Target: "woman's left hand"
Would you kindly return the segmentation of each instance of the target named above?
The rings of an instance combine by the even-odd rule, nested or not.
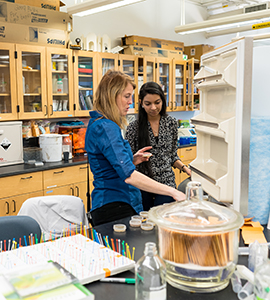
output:
[[[144,152],[149,150],[152,149],[152,146],[148,146],[146,147],[145,147],[137,151],[133,156],[133,161],[134,165],[137,165],[141,163],[149,160],[149,158],[153,155],[149,152]]]

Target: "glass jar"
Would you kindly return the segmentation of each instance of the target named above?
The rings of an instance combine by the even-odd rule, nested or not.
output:
[[[238,257],[239,228],[243,225],[244,221],[243,216],[238,212],[223,206],[203,200],[203,191],[199,182],[190,182],[187,187],[187,200],[154,207],[149,212],[149,219],[158,225],[158,245],[160,257],[165,261],[167,269],[167,281],[173,286],[187,291],[204,293],[217,291],[226,287],[233,272],[234,272]]]

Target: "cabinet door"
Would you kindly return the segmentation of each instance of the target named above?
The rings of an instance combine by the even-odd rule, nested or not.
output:
[[[192,111],[201,109],[200,108],[200,105],[199,92],[195,86],[194,87],[193,81],[194,77],[198,72],[200,68],[200,64],[199,61],[193,58],[189,60],[188,59],[187,66],[187,90],[186,88],[188,106],[188,110]]]
[[[4,43],[0,43],[0,121],[7,120],[13,120],[18,118],[16,107],[17,103],[17,97],[16,90],[17,92],[16,80],[15,63],[14,54],[15,48],[13,44]]]
[[[106,53],[98,53],[97,60],[98,58],[98,84],[104,74],[109,70],[118,70],[118,54]]]
[[[89,110],[93,110],[93,98],[96,87],[97,70],[96,65],[96,53],[91,53],[84,51],[74,51],[74,69],[73,67],[74,73],[74,97],[75,107],[74,105],[75,116],[89,116]]]
[[[85,207],[85,211],[87,212],[88,211],[87,204],[87,181],[85,181],[83,182],[75,183],[74,186],[74,195],[77,197],[81,198],[83,202]]]
[[[34,119],[48,117],[48,108],[46,90],[46,74],[45,51],[45,47],[22,45],[16,45],[17,57],[17,80],[19,111],[19,119]]]
[[[182,60],[177,60],[173,59],[172,70],[172,82],[173,88],[172,107],[173,111],[182,111],[186,110],[186,92],[185,94],[186,88],[186,83],[185,74],[186,66],[186,62]]]
[[[55,195],[70,195],[74,196],[75,194],[74,185],[72,184],[68,184],[70,185],[64,185],[64,186],[48,188],[44,190],[44,196]]]
[[[138,60],[137,56],[133,55],[130,55],[120,54],[118,58],[119,58],[119,70],[128,75],[133,79],[136,85],[136,87],[133,94],[133,102],[130,106],[129,113],[135,113],[135,111],[138,111],[138,64]]]
[[[74,117],[73,102],[73,88],[72,65],[72,51],[68,49],[50,48],[46,48],[47,66],[47,89],[49,109],[49,118],[60,117]]]
[[[138,82],[137,80],[138,86],[138,100],[139,98],[139,92],[142,85],[147,82],[155,82],[155,57],[139,56],[138,59]],[[135,103],[135,111],[138,111],[138,103]]]
[[[10,197],[1,199],[0,202],[0,216],[4,216],[17,215],[23,203],[28,199],[34,197],[43,196],[43,191],[39,191],[37,192],[29,193],[17,196]]]
[[[157,62],[156,69],[156,77],[157,83],[159,83],[160,84],[165,95],[165,97],[167,105],[167,111],[171,111],[172,109],[172,102],[171,85],[172,63],[170,59],[163,59],[157,58],[156,61]]]

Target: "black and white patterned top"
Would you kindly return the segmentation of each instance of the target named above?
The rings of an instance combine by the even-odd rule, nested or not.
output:
[[[153,174],[153,179],[161,183],[165,184],[169,186],[176,187],[175,180],[175,176],[172,167],[175,161],[179,159],[177,152],[177,146],[178,128],[176,119],[170,116],[164,116],[160,118],[159,128],[159,132],[158,139],[155,138],[150,124],[148,121],[148,127],[150,143],[153,149],[149,151],[153,154],[152,155],[149,160]],[[138,150],[138,120],[135,120],[128,125],[126,133],[126,137],[131,147],[133,154],[135,154]]]

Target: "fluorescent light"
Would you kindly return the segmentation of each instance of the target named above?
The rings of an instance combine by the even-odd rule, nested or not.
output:
[[[175,28],[175,32],[182,35],[195,33],[208,31],[213,30],[220,30],[237,26],[243,26],[247,25],[247,21],[255,23],[259,20],[270,17],[270,9],[252,12],[248,13],[235,15],[222,18],[213,19],[200,22],[177,26]]]
[[[80,16],[80,17],[88,15],[97,13],[108,10],[132,4],[139,2],[146,1],[144,0],[105,0],[101,1],[95,0],[89,0],[78,4],[67,7],[67,12],[76,16]]]

